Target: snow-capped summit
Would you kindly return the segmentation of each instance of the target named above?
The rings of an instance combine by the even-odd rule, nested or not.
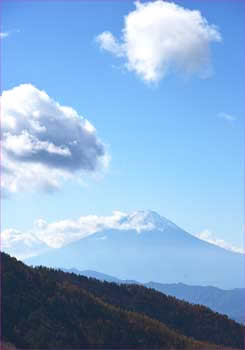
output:
[[[118,223],[118,227],[117,228],[126,230],[129,229],[133,229],[139,232],[147,230],[148,231],[154,230],[163,231],[167,228],[172,227],[172,228],[177,226],[176,225],[167,219],[161,216],[157,213],[153,211],[149,210],[139,210],[131,213],[122,215],[122,216]]]

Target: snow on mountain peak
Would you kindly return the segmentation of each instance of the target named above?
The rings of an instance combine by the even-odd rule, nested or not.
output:
[[[153,211],[147,210],[139,210],[128,214],[125,214],[121,213],[121,219],[119,220],[117,229],[125,230],[132,229],[138,231],[136,232],[146,231],[150,231],[156,229],[162,231],[167,227],[171,226],[175,226],[174,224],[165,218],[161,216],[157,213]]]

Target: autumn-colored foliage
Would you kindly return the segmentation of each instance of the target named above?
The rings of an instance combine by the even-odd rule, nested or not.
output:
[[[3,340],[23,349],[70,349],[95,348],[99,349],[146,348],[157,349],[161,348],[176,349],[188,349],[217,348],[226,346],[238,348],[243,348],[243,327],[239,324],[202,306],[195,306],[138,285],[118,285],[114,283],[108,283],[44,267],[32,268],[1,252],[2,286],[2,334]]]
[[[16,350],[15,346],[7,342],[1,342],[0,345],[0,349],[3,350]]]

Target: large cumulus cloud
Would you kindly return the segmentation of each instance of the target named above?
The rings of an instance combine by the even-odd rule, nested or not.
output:
[[[63,180],[75,175],[80,176],[82,171],[90,172],[94,172],[106,165],[109,158],[104,145],[99,139],[95,129],[89,121],[82,117],[71,107],[63,106],[49,97],[47,93],[38,89],[30,84],[24,84],[4,92],[1,97],[2,137],[2,183],[4,192],[13,192],[30,188],[35,188],[40,187],[48,191],[58,188]]]
[[[102,49],[106,50],[118,57],[122,57],[126,59],[126,66],[128,70],[133,71],[146,82],[157,82],[169,72],[178,71],[185,74],[197,74],[202,77],[206,77],[210,75],[212,69],[210,61],[210,42],[221,42],[221,36],[217,28],[213,25],[208,24],[207,20],[201,15],[200,11],[187,9],[174,3],[158,0],[159,1],[141,3],[135,2],[136,8],[125,17],[122,32],[121,42],[110,32],[106,31],[97,36],[97,41]]]

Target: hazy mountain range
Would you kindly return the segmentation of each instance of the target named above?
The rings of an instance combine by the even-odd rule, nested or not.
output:
[[[29,264],[36,265],[43,265],[52,267],[69,268],[75,267],[79,270],[87,270],[102,271],[106,274],[116,276],[120,279],[129,280],[136,280],[142,283],[153,281],[161,283],[181,283],[205,286],[209,285],[227,289],[244,287],[244,276],[243,272],[244,260],[244,255],[230,251],[204,241],[188,233],[170,221],[154,212],[148,211],[139,211],[127,216],[122,216],[117,224],[109,228],[102,226],[98,231],[59,248],[50,250],[44,254],[24,260]]]

